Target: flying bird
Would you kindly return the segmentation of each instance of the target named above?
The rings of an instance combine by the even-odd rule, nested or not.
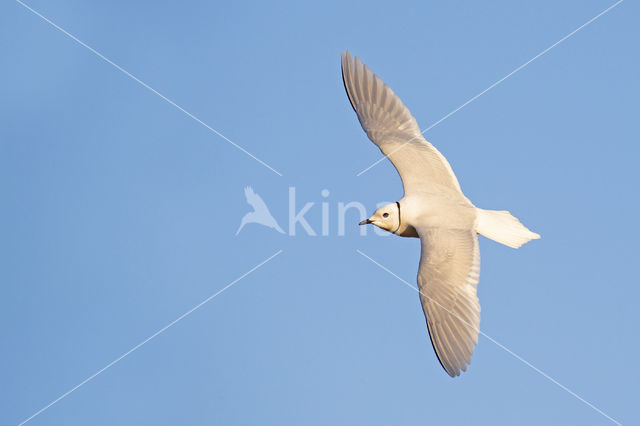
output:
[[[446,372],[453,378],[466,370],[478,339],[481,310],[477,294],[480,270],[480,256],[477,233],[513,248],[517,248],[540,235],[529,230],[507,211],[486,210],[475,207],[463,193],[451,166],[443,155],[425,139],[414,117],[394,92],[357,57],[353,58],[349,52],[342,52],[342,76],[347,95],[363,129],[369,138],[391,162],[401,177],[405,195],[398,201],[382,207],[359,225],[371,224],[402,237],[418,237],[421,242],[421,255],[417,279],[421,302],[431,342],[439,361]]]
[[[275,219],[271,214],[268,208],[260,196],[256,193],[255,193],[251,187],[246,187],[244,191],[247,202],[253,207],[254,211],[248,213],[242,218],[240,226],[235,234],[238,235],[245,225],[249,223],[257,223],[274,229],[280,233],[284,234],[284,231],[280,227]]]

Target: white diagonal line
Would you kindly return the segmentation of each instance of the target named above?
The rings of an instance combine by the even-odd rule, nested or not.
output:
[[[279,176],[284,176],[280,172],[269,165],[209,125],[190,112],[179,105],[120,66],[64,29],[59,26],[20,0],[15,1],[51,25],[55,28],[111,65],[123,73],[179,110],[194,120],[220,137],[230,144]]]
[[[402,278],[387,268],[358,249],[356,251],[361,255],[391,275],[436,304],[450,314],[471,328],[475,330],[480,334],[514,357],[535,371],[594,410],[614,423],[621,426],[621,423],[616,420],[591,403],[580,396],[573,391],[550,376],[496,340],[482,331],[474,325],[466,321],[445,307],[436,300],[422,293],[419,289]]]
[[[515,69],[498,80],[481,92],[477,94],[420,132],[420,136],[429,130],[433,128],[453,115],[492,89],[524,68],[584,28],[623,2],[625,0],[618,0],[618,1],[589,20],[560,39],[527,61]],[[412,141],[418,137],[414,137],[397,148],[390,153],[380,158],[369,166],[358,173],[356,176],[360,176],[394,153],[401,149]]]
[[[133,347],[129,350],[118,357],[99,370],[94,373],[60,396],[21,422],[18,426],[23,425],[42,413],[46,410],[66,397],[70,394],[96,377],[129,355],[174,325],[207,303],[259,268],[283,252],[283,250],[279,250],[274,254],[252,268],[248,271],[225,286],[168,324]]]

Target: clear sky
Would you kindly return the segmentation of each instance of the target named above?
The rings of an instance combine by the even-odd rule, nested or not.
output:
[[[614,423],[482,336],[469,370],[453,380],[440,367],[431,347],[417,293],[355,251],[360,250],[412,284],[420,257],[418,240],[359,233],[357,209],[348,210],[344,237],[338,234],[338,204],[356,201],[372,213],[377,203],[402,197],[401,181],[387,160],[357,178],[356,174],[381,156],[361,129],[344,93],[339,64],[342,49],[361,57],[405,102],[424,129],[614,3],[610,1],[464,2],[241,2],[30,1],[29,5],[281,173],[276,174],[16,2],[0,3],[0,363],[0,424],[18,424],[275,253],[282,253],[30,421],[34,425],[223,425],[610,424]],[[543,237],[516,251],[481,237],[482,270],[479,288],[483,331],[618,421],[638,425],[637,396],[638,310],[639,122],[638,3],[626,1],[424,134],[449,160],[467,196],[480,208],[508,209]],[[286,234],[252,223],[235,235],[244,214],[251,210],[242,191],[249,184],[263,199]],[[304,219],[320,235],[323,201],[328,211],[328,235],[309,236],[299,223],[294,236],[289,235],[289,187],[296,190],[296,211],[313,201]]]

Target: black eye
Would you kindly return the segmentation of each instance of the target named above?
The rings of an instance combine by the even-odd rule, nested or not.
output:
[[[384,213],[383,216],[385,218],[387,218],[389,215],[389,213]]]

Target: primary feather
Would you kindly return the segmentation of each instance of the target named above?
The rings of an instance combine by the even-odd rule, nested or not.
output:
[[[461,192],[460,185],[447,160],[440,152],[423,137],[416,121],[408,109],[389,87],[365,65],[357,57],[353,58],[348,51],[342,53],[342,69],[344,85],[351,103],[366,134],[391,161],[400,175],[406,192],[413,190],[423,190],[425,184],[438,185]]]

